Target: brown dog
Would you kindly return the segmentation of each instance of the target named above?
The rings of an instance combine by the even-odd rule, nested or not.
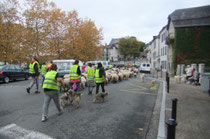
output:
[[[81,97],[81,93],[77,93],[71,89],[69,89],[67,93],[68,93],[70,104],[71,105],[73,105],[73,100],[76,106],[76,108],[79,108],[80,106]]]
[[[75,93],[74,96],[74,101],[77,109],[78,108],[80,107],[81,96],[81,93]]]
[[[70,104],[69,95],[68,93],[64,93],[60,98],[60,103],[62,107],[65,107]]]
[[[108,93],[100,93],[96,94],[96,95],[94,99],[93,98],[93,103],[100,103],[104,102],[105,97],[108,96]]]

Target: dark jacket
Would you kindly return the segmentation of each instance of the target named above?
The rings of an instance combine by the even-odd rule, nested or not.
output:
[[[77,74],[80,75],[81,75],[80,65],[79,67],[78,65]]]
[[[106,75],[105,71],[103,67],[99,68],[99,75],[100,79],[104,74],[104,77],[106,77]]]

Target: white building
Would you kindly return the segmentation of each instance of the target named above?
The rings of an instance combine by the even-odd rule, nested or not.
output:
[[[153,36],[153,40],[149,43],[147,49],[147,58],[149,62],[150,60],[151,66],[151,67],[154,71],[156,69],[160,70],[162,68],[163,71],[167,71],[169,62],[168,61],[168,46],[166,44],[166,40],[168,33],[166,25],[159,33],[157,36]]]
[[[123,60],[123,55],[120,54],[118,50],[119,50],[118,47],[119,45],[118,44],[120,40],[121,39],[112,39],[108,47],[108,61],[113,61],[111,62],[115,61],[119,61]]]
[[[169,68],[168,63],[169,65],[168,58],[168,47],[166,43],[166,39],[168,35],[167,27],[165,27],[167,26],[163,27],[159,34],[160,34],[160,64],[163,70],[168,71],[168,66]]]

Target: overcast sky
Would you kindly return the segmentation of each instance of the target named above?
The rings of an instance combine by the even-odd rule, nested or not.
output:
[[[57,7],[63,9],[61,10],[67,11],[76,10],[81,18],[87,17],[94,21],[97,27],[103,29],[104,40],[101,42],[109,44],[112,38],[119,38],[127,36],[135,36],[140,41],[147,43],[152,40],[153,36],[158,35],[159,31],[167,24],[167,19],[169,14],[171,14],[174,10],[178,9],[194,7],[208,5],[210,5],[210,0],[48,0],[56,3]]]

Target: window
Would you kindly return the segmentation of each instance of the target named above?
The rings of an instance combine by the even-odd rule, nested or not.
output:
[[[165,55],[167,55],[167,46],[165,46]]]
[[[164,46],[163,48],[163,56],[164,54]]]
[[[15,68],[18,70],[16,71],[21,71],[23,69],[20,67],[15,65]]]

